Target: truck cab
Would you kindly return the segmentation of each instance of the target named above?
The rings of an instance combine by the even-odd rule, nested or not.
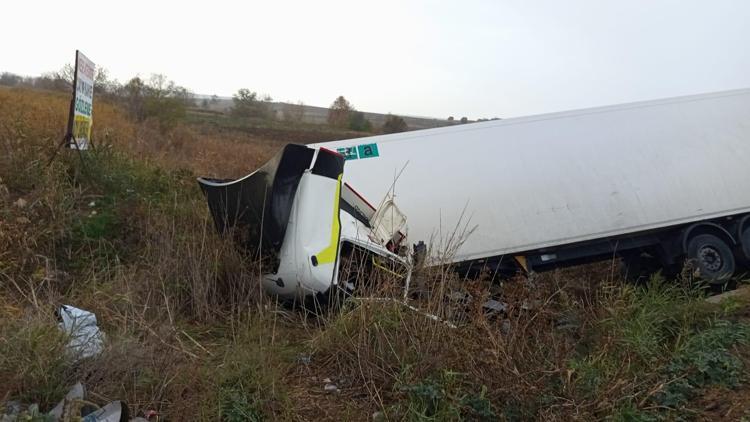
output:
[[[205,195],[217,230],[222,234],[232,237],[237,244],[262,265],[262,286],[266,291],[283,299],[301,301],[314,296],[325,302],[331,294],[350,294],[366,279],[363,274],[378,269],[395,273],[407,283],[412,272],[406,240],[407,221],[391,198],[384,198],[376,208],[350,185],[342,183],[345,158],[337,152],[328,149],[289,144],[264,166],[241,179],[221,179],[199,178],[198,182]]]

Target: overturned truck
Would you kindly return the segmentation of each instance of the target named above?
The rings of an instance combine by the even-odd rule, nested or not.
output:
[[[301,146],[288,144],[276,158],[246,178],[231,181],[199,179],[218,229],[223,232],[233,227],[241,244],[275,261],[263,282],[269,291],[285,296],[313,295],[346,285],[337,275],[339,258],[354,248],[408,269],[412,268],[412,244],[427,245],[427,265],[451,264],[465,274],[488,273],[494,275],[538,271],[614,257],[621,257],[631,274],[639,275],[647,267],[677,269],[688,258],[703,278],[719,283],[728,280],[742,264],[750,263],[750,89],[745,89],[471,124]]]
[[[366,268],[378,266],[401,277],[407,283],[411,273],[411,266],[405,248],[406,219],[390,199],[383,200],[377,209],[341,180],[344,169],[344,157],[338,153],[327,149],[288,144],[275,157],[259,169],[245,177],[238,180],[199,178],[200,185],[207,198],[210,211],[218,231],[234,237],[236,243],[258,259],[264,272],[262,282],[266,291],[287,299],[319,298],[322,303],[327,301],[331,288],[340,290],[343,294],[352,294],[356,279],[339,279],[342,258],[356,255]]]

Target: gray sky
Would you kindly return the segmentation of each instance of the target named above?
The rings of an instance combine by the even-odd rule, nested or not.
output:
[[[283,1],[100,1],[23,0],[3,3],[3,24],[0,28],[0,69],[30,76],[57,69],[72,61],[76,47],[122,82],[137,74],[162,73],[196,93],[230,95],[242,86],[271,96],[276,100],[301,100],[310,105],[328,106],[338,94],[346,96],[359,110],[439,117],[507,117],[727,89],[750,87],[750,0],[677,1],[665,0],[467,1]]]

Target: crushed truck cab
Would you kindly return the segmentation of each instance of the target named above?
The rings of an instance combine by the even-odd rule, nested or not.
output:
[[[240,179],[221,179],[199,178],[198,181],[206,197],[216,228],[221,234],[232,237],[239,246],[260,262],[263,271],[262,282],[266,291],[286,299],[301,300],[307,297],[323,295],[335,289],[351,294],[356,286],[351,280],[342,280],[339,275],[341,256],[355,249],[369,256],[400,266],[409,276],[411,265],[401,244],[406,244],[406,218],[398,209],[391,199],[384,199],[379,209],[373,206],[350,186],[342,183],[345,158],[338,153],[324,148],[311,148],[300,145],[288,144],[270,161],[254,172]]]

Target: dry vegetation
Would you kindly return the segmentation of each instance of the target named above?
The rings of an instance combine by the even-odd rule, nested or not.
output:
[[[17,89],[0,89],[0,406],[12,399],[49,409],[78,380],[87,386],[91,400],[101,404],[117,399],[126,400],[134,414],[153,408],[166,420],[373,420],[418,420],[613,420],[738,419],[750,416],[745,367],[750,333],[744,303],[706,304],[699,289],[674,280],[635,287],[618,281],[612,262],[545,274],[533,279],[507,280],[502,286],[485,281],[466,281],[443,269],[422,272],[414,282],[423,289],[411,299],[419,312],[394,301],[348,300],[339,311],[317,316],[281,306],[259,291],[259,269],[213,232],[204,201],[194,179],[196,175],[241,176],[269,158],[281,144],[227,128],[217,133],[197,126],[179,125],[169,133],[127,120],[115,107],[99,103],[94,110],[96,151],[87,152],[84,162],[73,152],[64,150],[50,166],[45,166],[62,134],[68,103],[64,95]],[[107,338],[103,354],[74,364],[65,353],[66,339],[58,329],[53,310],[62,303],[94,311]],[[487,313],[479,304],[491,296],[508,304],[505,313]],[[323,391],[328,377],[338,392]],[[378,288],[363,296],[388,296]]]

